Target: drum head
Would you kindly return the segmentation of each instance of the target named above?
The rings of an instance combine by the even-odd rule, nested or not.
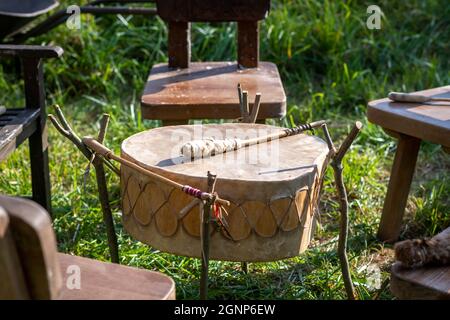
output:
[[[250,181],[254,180],[268,182],[273,181],[290,180],[316,170],[317,162],[321,163],[322,156],[328,154],[328,148],[325,142],[318,137],[302,134],[292,136],[276,140],[205,158],[196,159],[192,161],[182,156],[180,152],[181,146],[188,141],[213,137],[217,139],[229,139],[233,138],[246,139],[265,136],[282,131],[284,128],[258,124],[223,124],[219,125],[194,125],[163,127],[141,132],[126,139],[122,144],[122,155],[140,165],[163,174],[172,173],[182,176],[205,178],[207,171],[211,171],[221,179]]]

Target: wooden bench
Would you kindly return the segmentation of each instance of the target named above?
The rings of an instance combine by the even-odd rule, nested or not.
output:
[[[43,73],[43,59],[60,57],[64,51],[59,47],[30,46],[20,45],[0,45],[0,57],[7,56],[19,58],[22,64],[24,81],[25,101],[25,107],[12,109],[7,108],[6,111],[0,114],[0,162],[2,161],[23,142],[27,139],[29,140],[33,199],[44,207],[49,212],[51,212],[50,185],[48,161],[48,152],[46,120],[45,95]]]
[[[64,254],[57,252],[55,237],[48,214],[41,206],[30,200],[5,196],[0,195],[0,299],[81,299],[85,300],[104,299],[175,299],[175,285],[171,278],[158,272],[140,269]]]
[[[142,114],[145,119],[163,120],[163,125],[186,124],[189,119],[237,119],[240,115],[237,87],[239,82],[248,93],[251,109],[253,106],[253,98],[257,92],[262,93],[258,119],[262,121],[267,118],[280,118],[286,114],[286,97],[276,64],[259,61],[259,21],[265,18],[270,8],[270,0],[241,0],[235,1],[213,0],[156,0],[158,14],[168,25],[169,32],[168,47],[168,63],[155,64],[151,71],[141,99]],[[237,22],[238,54],[237,61],[223,62],[190,62],[190,22]]]

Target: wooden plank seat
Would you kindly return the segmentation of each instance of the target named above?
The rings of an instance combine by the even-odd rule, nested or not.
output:
[[[151,69],[141,100],[142,115],[146,119],[162,120],[164,125],[185,124],[191,119],[237,119],[240,115],[237,88],[238,82],[249,94],[250,109],[256,92],[263,93],[258,120],[269,118],[280,118],[286,114],[286,97],[277,67],[274,63],[259,62],[259,22],[267,16],[270,6],[270,0],[242,0],[234,1],[212,0],[156,0],[158,14],[168,25],[169,32],[168,41],[168,63],[158,64]],[[190,22],[237,22],[237,61],[201,62],[191,62]]]
[[[82,277],[81,290],[69,290],[64,286],[58,299],[71,300],[169,300],[175,299],[175,285],[173,280],[169,277],[158,272],[130,267],[111,263],[103,262],[87,258],[58,253],[58,259],[64,279],[63,284],[67,282],[69,276],[66,272],[70,266],[75,265],[80,267]]]
[[[239,69],[236,62],[198,62],[190,64],[190,68],[182,69],[172,69],[166,64],[157,64],[152,69],[141,100],[143,117],[149,119],[172,120],[201,119],[235,119],[240,116],[239,103],[237,92],[237,86],[240,82],[242,87],[249,92],[249,97],[253,97],[257,92],[262,92],[260,107],[258,115],[259,119],[274,118],[280,118],[285,114],[286,106],[286,98],[276,65],[269,62],[260,62],[259,68]],[[253,106],[253,98],[249,102],[251,109]]]
[[[158,272],[118,265],[60,253],[57,252],[55,237],[48,214],[40,205],[29,200],[0,195],[0,284],[0,299],[82,299],[87,300],[102,299],[175,299],[175,285],[171,278]]]
[[[6,109],[6,112],[0,115],[0,162],[2,161],[22,143],[23,143],[36,128],[36,120],[41,112],[36,109]]]
[[[450,299],[450,266],[430,267],[424,267],[412,269],[404,268],[400,263],[396,263],[392,266],[391,273],[391,277],[390,288],[394,295],[400,299]]]

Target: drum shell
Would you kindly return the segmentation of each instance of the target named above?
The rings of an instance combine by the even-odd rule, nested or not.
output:
[[[216,189],[221,197],[230,201],[232,206],[226,208],[229,214],[224,216],[229,225],[228,232],[218,228],[215,222],[211,222],[210,258],[215,260],[256,262],[261,261],[273,261],[296,256],[307,248],[313,235],[315,223],[315,209],[318,203],[323,172],[328,160],[328,152],[317,158],[315,168],[311,173],[290,180],[274,181],[247,181],[228,179],[218,179]],[[200,231],[200,205],[197,205],[185,215],[181,216],[180,211],[194,200],[181,191],[151,179],[128,167],[121,166],[121,189],[124,227],[133,237],[162,251],[184,256],[199,257],[201,252]],[[153,171],[183,184],[206,190],[206,170],[204,177],[195,177],[172,172],[158,168],[152,168]],[[126,153],[122,153],[123,158],[133,161]]]

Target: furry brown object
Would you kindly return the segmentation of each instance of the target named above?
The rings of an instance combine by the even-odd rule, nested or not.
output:
[[[437,265],[446,265],[450,264],[450,227],[431,238],[407,240],[396,243],[394,247],[396,259],[402,263],[405,267],[418,267],[430,264]]]

